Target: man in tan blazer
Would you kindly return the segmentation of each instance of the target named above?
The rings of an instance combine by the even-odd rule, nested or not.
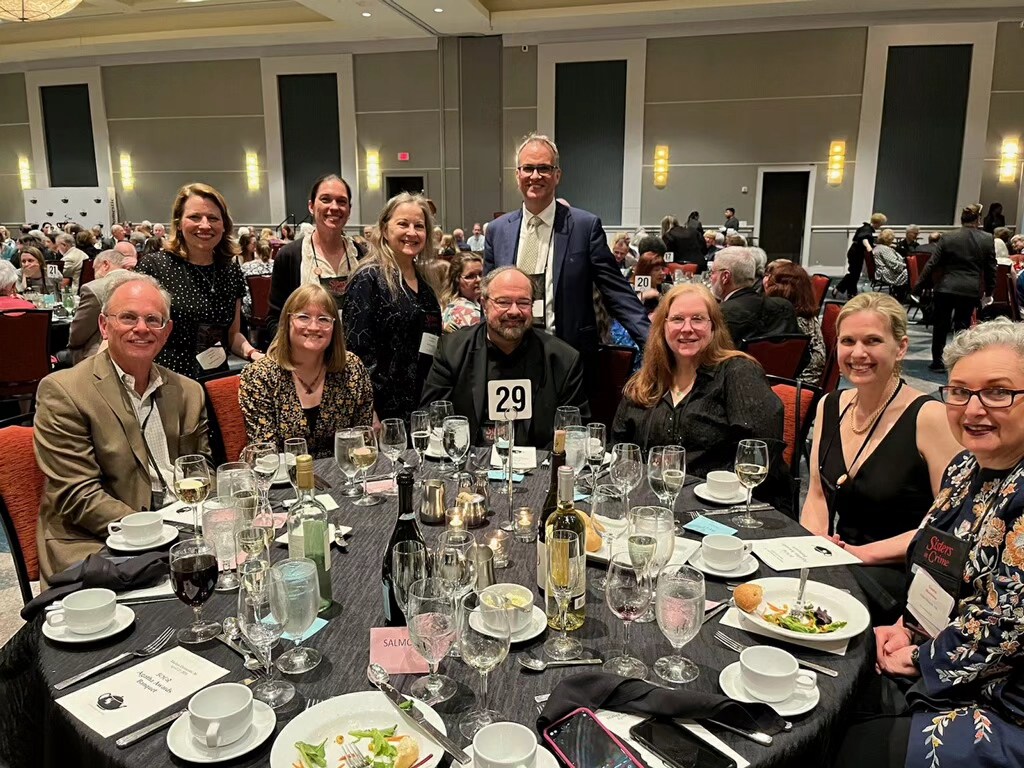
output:
[[[71,369],[52,373],[39,384],[34,438],[37,461],[47,479],[37,533],[41,585],[45,588],[48,578],[101,549],[108,524],[128,514],[152,507],[166,490],[169,504],[175,458],[189,454],[209,454],[203,387],[153,362],[171,333],[170,297],[151,276],[142,275],[119,285],[108,295],[99,318],[99,328],[108,348]]]

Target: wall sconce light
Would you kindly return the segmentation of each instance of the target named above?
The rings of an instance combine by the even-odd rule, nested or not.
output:
[[[655,188],[659,189],[663,189],[667,186],[668,180],[668,171],[669,149],[667,145],[657,145],[655,148],[653,169],[654,183]]]
[[[260,188],[260,171],[257,153],[247,151],[245,154],[245,168],[247,185],[248,191],[258,191]]]
[[[20,185],[22,189],[31,189],[33,185],[33,179],[31,169],[28,158],[24,156],[19,156],[18,162]]]
[[[999,171],[999,175],[998,179],[1000,183],[1012,183],[1016,180],[1016,176],[1020,161],[1020,142],[1018,137],[1004,138],[1001,148]]]
[[[135,182],[131,157],[129,153],[123,152],[119,154],[120,173],[121,183],[124,191],[129,192],[133,191]]]
[[[372,190],[376,190],[380,188],[381,180],[381,170],[378,150],[368,150],[366,154],[366,181],[368,189]]]
[[[826,180],[828,185],[833,186],[837,186],[841,184],[844,178],[846,151],[846,142],[842,140],[835,140],[830,143]]]

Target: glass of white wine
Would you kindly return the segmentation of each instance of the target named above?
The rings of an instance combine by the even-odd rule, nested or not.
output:
[[[648,479],[651,489],[662,505],[674,510],[675,503],[685,483],[686,471],[686,452],[682,446],[674,445],[652,447],[648,455],[647,470]],[[681,536],[685,534],[679,522],[677,526],[677,535]]]
[[[630,552],[632,556],[634,543],[631,536],[639,534],[653,538],[655,542],[655,548],[648,561],[646,571],[649,579],[653,580],[662,567],[669,562],[674,552],[675,542],[675,521],[671,510],[663,507],[651,506],[640,506],[631,509],[628,514],[630,538]],[[641,623],[648,623],[654,621],[654,610],[649,610],[635,620]]]
[[[187,506],[185,511],[191,509],[194,519],[194,529],[197,533],[201,530],[202,503],[208,497],[211,486],[210,469],[205,457],[201,455],[185,455],[176,459],[174,463],[174,488],[177,498]]]
[[[424,456],[429,447],[431,432],[431,427],[430,412],[425,410],[416,410],[411,413],[410,420],[410,429],[413,448],[418,456],[419,465],[422,466],[424,461]]]
[[[359,470],[352,457],[352,450],[357,447],[361,447],[363,443],[363,437],[358,428],[345,428],[335,432],[335,460],[340,470],[346,479],[344,487],[338,492],[342,495],[348,497],[357,497],[363,494],[362,486],[354,482]]]
[[[479,729],[501,719],[500,713],[488,707],[488,674],[506,659],[509,651],[511,634],[505,599],[500,596],[490,594],[482,601],[479,594],[471,591],[461,599],[457,613],[461,656],[465,663],[480,673],[481,680],[478,706],[465,714],[460,721],[460,730],[465,737],[471,740]]]
[[[349,448],[350,460],[355,467],[362,472],[363,495],[352,503],[358,506],[373,506],[382,502],[381,497],[369,493],[367,486],[367,476],[369,471],[376,463],[379,451],[375,433],[371,426],[359,426],[353,430],[359,437],[358,442]]]
[[[552,592],[557,603],[562,630],[559,636],[548,639],[544,645],[545,653],[554,660],[569,660],[579,658],[582,653],[582,645],[578,639],[568,637],[566,628],[569,601],[577,590],[580,583],[585,558],[579,536],[574,531],[564,530],[556,530],[549,534],[546,543],[546,548],[548,567],[548,587]]]
[[[305,438],[287,438],[284,442],[284,460],[287,468],[289,481],[296,496],[298,495],[297,480],[297,456],[309,454]]]
[[[733,524],[741,528],[753,529],[763,527],[763,522],[752,516],[750,509],[753,489],[767,478],[769,464],[769,456],[767,443],[761,440],[745,439],[738,442],[734,470],[741,483],[747,490],[746,508],[743,515],[732,518]]]

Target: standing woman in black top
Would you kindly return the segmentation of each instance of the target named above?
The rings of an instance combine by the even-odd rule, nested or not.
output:
[[[236,259],[239,247],[229,236],[233,226],[226,202],[219,192],[206,184],[192,183],[180,188],[172,207],[171,234],[165,250],[142,258],[135,270],[155,277],[172,296],[171,316],[174,328],[156,361],[179,374],[194,378],[226,368],[226,353],[231,352],[249,360],[257,360],[263,355],[252,346],[240,331],[241,301],[245,293],[243,277]]]
[[[870,218],[869,222],[865,222],[855,231],[847,254],[848,264],[848,272],[833,290],[833,295],[839,292],[846,293],[850,298],[858,293],[858,286],[866,254],[871,253],[875,245],[875,232],[885,225],[887,218],[883,213],[874,213]]]
[[[427,200],[423,196],[403,193],[390,199],[380,214],[377,230],[381,238],[368,256],[355,270],[346,293],[344,316],[348,349],[359,357],[369,371],[373,385],[376,412],[380,419],[399,418],[407,420],[416,406],[442,330],[440,305],[433,291],[417,269],[416,262],[436,259],[432,237],[432,219]]]

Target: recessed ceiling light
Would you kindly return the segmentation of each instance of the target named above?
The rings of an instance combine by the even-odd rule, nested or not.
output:
[[[365,12],[364,10],[361,15],[365,18],[370,18],[372,14],[369,12]]]
[[[432,10],[436,13],[443,13],[444,9],[439,7],[437,7]]]

